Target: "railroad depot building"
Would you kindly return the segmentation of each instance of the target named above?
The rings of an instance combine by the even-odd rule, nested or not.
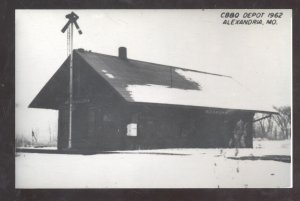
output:
[[[119,56],[111,56],[78,49],[73,51],[73,96],[72,145],[72,149],[105,150],[171,148],[211,148],[230,147],[238,122],[242,122],[244,135],[245,147],[252,147],[254,114],[258,112],[268,114],[276,113],[272,106],[264,103],[257,97],[242,86],[230,76],[221,75],[140,61],[127,58],[126,48],[122,47],[119,50]],[[58,125],[58,149],[68,148],[69,127],[69,57],[66,60],[33,100],[28,107],[59,110]]]

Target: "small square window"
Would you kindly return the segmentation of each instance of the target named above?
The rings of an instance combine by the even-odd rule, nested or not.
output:
[[[137,124],[135,123],[130,123],[132,124],[128,124],[127,127],[127,136],[137,136]]]

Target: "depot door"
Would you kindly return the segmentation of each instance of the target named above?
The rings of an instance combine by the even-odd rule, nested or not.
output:
[[[60,108],[59,112],[58,123],[58,137],[57,146],[59,150],[63,149],[67,149],[68,147],[68,146],[69,126],[69,114],[67,108],[63,107],[65,108]]]

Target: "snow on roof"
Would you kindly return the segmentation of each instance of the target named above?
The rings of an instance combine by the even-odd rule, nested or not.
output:
[[[108,74],[106,70],[102,70],[103,73],[108,77],[113,79],[114,77],[114,75],[113,75],[109,73]]]
[[[250,91],[244,87],[231,77],[227,76],[169,66],[134,60],[130,59],[126,60],[113,56],[90,52],[80,52],[76,52],[109,83],[123,98],[129,102],[151,103],[177,105],[216,108],[246,110],[276,113],[271,104],[264,103],[264,100],[256,96]]]
[[[93,68],[95,73],[99,76],[100,79],[104,79],[120,96],[129,102],[134,102],[177,105],[216,108],[228,109],[249,110],[258,112],[277,113],[270,104],[266,104],[262,99],[256,96],[232,78],[228,76],[180,68],[130,59],[125,60],[115,56],[101,54],[87,51],[75,50],[74,55],[75,61],[74,66],[76,69],[76,62],[87,67]],[[43,88],[31,103],[30,107],[46,108],[57,109],[59,104],[56,99],[49,100],[49,97],[63,96],[61,88],[68,75],[68,68],[66,64],[67,59],[62,66]],[[79,62],[81,58],[85,64]]]
[[[229,109],[237,109],[272,112],[276,112],[269,104],[263,104],[263,101],[256,97],[249,91],[241,86],[240,84],[230,77],[210,75],[191,71],[176,69],[176,71],[188,79],[198,83],[201,89],[196,90],[188,90],[173,88],[161,85],[128,85],[127,88],[135,102],[141,102],[167,104],[207,107]]]

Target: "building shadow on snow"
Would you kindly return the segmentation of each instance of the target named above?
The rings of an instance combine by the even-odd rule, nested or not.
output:
[[[19,153],[21,152],[26,153],[34,153],[53,154],[67,154],[86,155],[105,154],[137,154],[156,155],[165,155],[182,156],[186,156],[191,154],[184,154],[172,153],[154,152],[140,152],[122,151],[105,151],[87,150],[59,150],[43,149],[39,149],[17,148],[16,151],[16,157],[20,155]]]
[[[291,163],[291,157],[286,155],[265,155],[263,156],[250,156],[234,157],[227,157],[228,159],[239,160],[271,160],[280,162]]]

